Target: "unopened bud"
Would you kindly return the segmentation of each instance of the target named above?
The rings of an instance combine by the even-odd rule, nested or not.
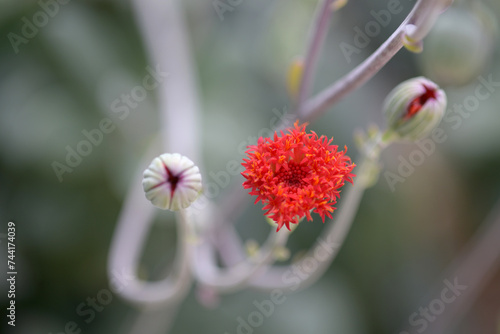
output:
[[[198,167],[188,158],[176,153],[174,154],[163,154],[153,160],[147,169],[144,171],[142,184],[147,198],[156,207],[173,211],[177,211],[186,208],[197,199],[202,189],[201,175]]]
[[[492,58],[495,46],[496,22],[495,18],[487,8],[480,2],[474,2],[474,9],[471,9],[472,5],[463,5],[452,7],[440,16],[435,25],[425,40],[425,48],[418,60],[425,75],[442,86],[454,86],[466,84],[476,79],[478,75],[482,73]]]
[[[438,125],[444,115],[447,101],[445,93],[433,82],[423,77],[418,77],[403,82],[393,89],[386,98],[384,104],[384,112],[386,116],[388,124],[388,131],[402,139],[417,140],[424,137]]]

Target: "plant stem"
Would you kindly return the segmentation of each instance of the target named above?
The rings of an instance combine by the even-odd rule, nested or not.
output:
[[[108,273],[110,280],[114,281],[116,276],[123,276],[127,280],[117,292],[125,299],[134,304],[145,305],[155,304],[160,305],[171,303],[185,296],[191,284],[190,263],[190,249],[188,244],[185,240],[189,232],[189,227],[186,223],[183,214],[179,213],[176,220],[177,224],[178,244],[174,274],[158,282],[146,282],[137,277],[138,263],[154,217],[154,209],[144,197],[141,183],[142,173],[135,177],[133,185],[130,190],[119,218],[111,246],[108,263]]]
[[[352,91],[364,84],[378,72],[403,46],[403,37],[405,33],[405,29],[408,24],[413,24],[417,28],[413,36],[420,40],[427,34],[438,15],[446,4],[448,4],[448,0],[419,0],[408,16],[393,34],[370,56],[363,62],[346,75],[305,103],[298,111],[300,118],[306,120],[311,120],[316,118],[325,112],[330,107]]]
[[[212,244],[209,240],[200,240],[195,248],[193,262],[193,270],[198,281],[204,285],[215,290],[220,293],[225,293],[234,292],[243,288],[247,287],[247,283],[257,275],[265,271],[269,265],[274,261],[274,252],[277,247],[281,247],[285,245],[288,239],[290,232],[285,229],[277,233],[273,230],[270,231],[268,238],[256,255],[243,261],[233,265],[226,269],[221,270],[217,265]],[[241,245],[241,240],[237,242]]]
[[[315,18],[312,25],[314,25],[309,37],[308,47],[304,61],[304,67],[300,84],[297,104],[297,108],[300,109],[310,93],[312,86],[318,58],[323,42],[327,33],[329,24],[332,14],[332,0],[321,0],[317,7]]]
[[[194,63],[189,45],[184,19],[184,14],[181,8],[182,1],[176,0],[159,1],[155,0],[134,0],[133,3],[137,20],[145,42],[152,63],[162,71],[168,72],[168,76],[157,89],[157,93],[160,112],[159,117],[160,131],[165,151],[179,153],[188,157],[203,171],[200,147],[200,128],[202,115],[201,111]]]
[[[199,138],[200,115],[197,88],[185,26],[179,0],[158,1],[154,0],[133,0],[133,4],[138,23],[156,71],[167,71],[169,76],[157,87],[160,111],[160,125],[163,147],[152,146],[148,157],[158,156],[158,151],[176,152],[187,156],[201,166]],[[142,172],[151,160],[147,160],[141,166],[133,182],[121,211],[111,247],[108,264],[108,272],[111,280],[116,272],[125,274],[129,281],[119,292],[122,297],[133,303],[145,305],[155,304],[168,305],[185,296],[189,290],[191,284],[190,261],[190,246],[186,240],[189,228],[183,211],[176,215],[178,244],[175,269],[171,275],[158,282],[141,281],[137,276],[138,263],[155,215],[154,207],[145,199],[142,187]]]

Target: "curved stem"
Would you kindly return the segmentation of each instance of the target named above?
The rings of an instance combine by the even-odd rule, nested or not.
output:
[[[160,75],[167,71],[168,76],[157,88],[160,112],[160,125],[163,149],[157,149],[147,156],[153,157],[164,151],[180,153],[187,156],[201,166],[199,139],[200,110],[198,100],[197,88],[189,46],[179,0],[133,0],[133,4],[137,20],[156,72]],[[138,279],[136,274],[138,262],[154,217],[154,208],[145,198],[141,183],[143,171],[151,159],[141,166],[130,190],[121,212],[113,239],[109,257],[108,268],[110,279],[118,272],[128,278],[128,282],[118,293],[128,301],[138,304],[169,304],[185,296],[191,284],[190,265],[190,246],[186,240],[188,226],[184,212],[177,215],[176,220],[178,231],[178,243],[176,268],[177,272],[158,282],[149,282]]]
[[[137,20],[152,62],[156,67],[157,72],[168,72],[168,77],[157,89],[160,113],[159,118],[160,131],[165,151],[179,153],[188,157],[202,170],[199,140],[201,117],[200,104],[194,63],[190,49],[184,19],[184,14],[181,8],[182,1],[176,0],[134,0],[133,3]]]
[[[378,72],[403,46],[403,38],[406,33],[406,28],[408,24],[414,25],[415,29],[412,33],[412,39],[421,40],[428,32],[432,26],[438,15],[449,2],[449,0],[419,0],[408,16],[398,28],[374,53],[363,62],[331,86],[325,89],[306,103],[298,112],[301,119],[314,119],[323,113],[331,106],[352,91],[364,84]]]
[[[204,285],[221,293],[226,293],[233,292],[246,287],[248,282],[258,274],[265,270],[269,264],[275,261],[274,252],[277,248],[285,245],[288,239],[290,232],[284,229],[277,233],[273,230],[269,233],[268,238],[256,255],[231,266],[225,270],[221,270],[217,265],[215,255],[215,251],[209,240],[202,240],[195,248],[193,256],[193,271],[198,281]]]
[[[137,277],[137,269],[142,251],[154,218],[154,209],[144,197],[141,184],[142,173],[134,178],[133,185],[130,190],[119,218],[117,227],[112,241],[108,263],[108,274],[112,283],[118,276],[125,277],[126,281],[117,291],[120,296],[133,303],[142,305],[161,304],[168,304],[185,296],[191,284],[191,277],[189,269],[190,249],[185,239],[189,229],[183,214],[179,214],[176,220],[178,233],[177,262],[174,266],[177,270],[173,270],[173,274],[158,282],[143,281]]]

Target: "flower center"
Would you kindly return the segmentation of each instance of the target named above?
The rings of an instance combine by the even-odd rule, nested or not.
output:
[[[284,184],[289,187],[296,188],[302,187],[307,184],[304,180],[308,173],[301,167],[303,166],[298,165],[292,161],[288,163],[288,170],[282,167],[276,175],[278,179],[278,182]]]
[[[177,185],[180,180],[180,175],[174,175],[170,169],[165,165],[164,166],[165,170],[167,174],[167,178],[166,182],[170,183],[171,187],[171,196],[173,197],[175,191],[177,187]]]

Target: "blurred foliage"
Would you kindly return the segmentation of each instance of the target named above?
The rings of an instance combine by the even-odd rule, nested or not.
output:
[[[106,271],[107,253],[121,204],[139,160],[158,129],[155,91],[151,93],[123,120],[110,108],[113,101],[143,81],[149,61],[129,3],[116,0],[68,2],[15,53],[8,34],[21,34],[25,18],[30,20],[42,10],[37,0],[1,0],[0,9],[0,84],[0,219],[3,227],[10,219],[17,223],[18,311],[16,333],[60,333],[68,321],[76,321],[84,333],[124,333],[135,310],[117,298],[88,324],[75,311],[78,305],[108,286]],[[384,178],[366,193],[352,230],[341,253],[323,279],[308,290],[289,296],[256,333],[290,332],[331,333],[395,333],[408,325],[408,316],[421,305],[423,296],[464,246],[500,196],[500,88],[456,127],[443,123],[448,139],[392,193]],[[286,78],[289,65],[303,50],[316,0],[245,1],[224,14],[222,21],[210,1],[183,1],[199,77],[203,106],[203,153],[206,164],[205,175],[225,169],[227,161],[243,159],[238,147],[270,124],[274,109],[289,110],[293,107],[287,93]],[[318,133],[334,137],[336,145],[347,145],[355,161],[352,132],[373,122],[383,127],[381,104],[387,93],[399,82],[421,74],[417,61],[421,56],[402,51],[373,79],[346,98],[309,127]],[[353,44],[355,29],[375,19],[369,11],[385,9],[387,1],[351,1],[335,15],[319,63],[315,91],[319,91],[360,63],[390,35],[411,9],[411,2],[401,1],[402,10],[348,62],[339,46],[341,42]],[[246,316],[254,310],[252,302],[269,298],[263,294],[247,291],[223,297],[219,307],[212,310],[201,307],[192,293],[182,305],[172,333],[235,333],[237,316]],[[144,256],[144,275],[157,275],[173,258],[175,235],[171,215],[159,216]],[[103,118],[110,118],[117,128],[103,138],[71,173],[65,173],[60,183],[51,164],[65,161],[68,146],[74,149],[84,137],[82,131],[96,129]],[[476,332],[491,333],[500,314],[500,291],[492,289],[496,297],[482,297],[465,319],[461,319],[456,333]],[[268,230],[259,205],[248,207],[237,223],[243,235],[262,241]],[[293,254],[309,247],[323,227],[319,220],[302,223],[289,242]],[[478,82],[475,78],[463,86],[446,88],[449,100],[449,113],[473,93]],[[399,156],[408,157],[416,145],[397,145],[382,156],[386,170],[397,171]],[[499,43],[490,45],[492,54],[478,74],[500,81]],[[485,2],[497,18],[500,14],[499,1]],[[5,269],[6,249],[1,241],[0,262]],[[500,278],[498,271],[491,286],[499,286]],[[241,177],[233,177],[231,183],[242,183]],[[1,280],[1,291],[6,291],[6,280]],[[6,294],[1,293],[0,301],[7,302]],[[3,320],[1,328],[11,331]]]

